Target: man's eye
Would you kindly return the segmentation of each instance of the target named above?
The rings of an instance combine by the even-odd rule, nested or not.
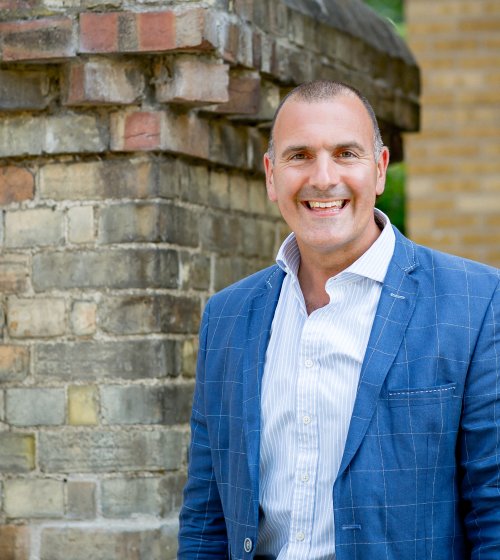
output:
[[[348,150],[343,150],[345,151],[340,152],[339,157],[346,159],[352,158],[356,157],[354,153]]]
[[[303,160],[307,158],[306,154],[302,153],[295,153],[297,154],[293,154],[291,157],[292,160]]]

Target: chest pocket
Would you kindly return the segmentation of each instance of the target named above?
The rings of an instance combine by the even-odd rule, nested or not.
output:
[[[396,389],[388,391],[388,403],[389,407],[408,407],[430,405],[438,405],[446,402],[452,399],[455,394],[456,384],[453,383],[444,385],[424,388],[406,389]]]

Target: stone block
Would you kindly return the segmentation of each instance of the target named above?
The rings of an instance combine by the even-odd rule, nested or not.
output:
[[[3,560],[29,560],[30,556],[30,531],[29,527],[21,525],[8,525],[4,524],[0,526],[0,557]]]
[[[163,476],[160,482],[159,492],[161,499],[162,510],[161,514],[164,518],[172,515],[176,516],[182,504],[182,498],[183,490],[186,481],[186,477],[185,473],[181,472],[179,473],[170,473]]]
[[[69,208],[67,213],[68,221],[68,241],[75,244],[88,243],[94,241],[95,234],[94,229],[94,210],[92,206],[80,206]]]
[[[128,387],[116,386],[106,386],[101,388],[101,411],[104,424],[117,424],[121,425],[132,424],[161,424],[166,425],[181,424],[189,421],[191,411],[193,387],[189,385],[150,386],[132,386]]]
[[[22,114],[2,118],[2,125],[0,128],[0,157],[4,157],[34,155],[39,155],[43,152],[44,139],[44,135],[39,132],[45,130],[45,117],[34,117]],[[33,134],[33,130],[39,131],[38,134]]]
[[[247,212],[249,204],[248,199],[248,182],[245,176],[237,175],[231,175],[229,178],[229,205],[232,210]]]
[[[146,198],[155,195],[155,178],[153,167],[149,161],[132,159],[122,160],[114,160],[83,162],[67,164],[51,164],[43,166],[40,171],[40,179],[39,190],[41,199],[66,200],[98,200],[122,198]]]
[[[3,432],[0,435],[0,473],[25,473],[31,471],[35,468],[35,439],[33,435],[17,433]]]
[[[98,230],[99,230],[98,238],[100,243],[117,243],[147,241],[160,241],[161,237],[158,227],[159,225],[159,208],[157,204],[127,203],[126,204],[114,205],[103,208],[100,213]]]
[[[108,529],[92,527],[88,528],[44,528],[42,532],[40,560],[104,560],[116,559],[145,560],[175,560],[177,547],[176,540],[177,528],[168,526],[157,528],[157,523],[150,529],[145,527],[138,531],[122,530],[110,528]]]
[[[82,425],[90,426],[99,424],[98,405],[98,391],[96,386],[84,386],[79,385],[68,387],[68,423],[73,426]]]
[[[65,301],[60,298],[32,299],[22,299],[14,297],[10,297],[8,301],[8,327],[10,336],[14,338],[50,337],[59,336],[65,333],[66,328],[65,305]]]
[[[175,351],[175,342],[168,340],[129,340],[127,341],[84,341],[72,343],[38,344],[35,349],[35,371],[38,376],[56,379],[73,380],[132,379],[162,378],[176,374]]]
[[[22,20],[0,23],[0,35],[2,39],[1,58],[4,62],[11,61],[54,61],[74,57],[76,53],[76,43],[73,28],[73,19],[68,17],[49,17],[32,20]]]
[[[64,216],[62,211],[45,208],[36,208],[23,210],[7,212],[5,216],[5,226],[6,230],[5,243],[7,247],[27,247],[53,245],[61,245],[64,241]]]
[[[45,109],[49,104],[51,100],[50,89],[50,79],[46,69],[38,70],[24,70],[22,71],[5,69],[0,71],[0,111],[19,111],[28,110],[35,111]]]
[[[71,480],[66,483],[66,517],[75,520],[95,519],[96,511],[96,486],[95,482]]]
[[[106,298],[99,312],[99,323],[104,331],[115,334],[143,334],[163,332],[179,334],[196,333],[198,328],[200,313],[200,303],[198,299],[187,297],[168,295],[159,295],[157,296],[134,296]]]
[[[6,515],[10,518],[60,518],[64,516],[64,484],[61,480],[39,479],[14,479],[5,481],[4,494],[4,508]]]
[[[217,105],[213,107],[208,107],[207,110],[222,114],[236,114],[253,115],[258,113],[260,108],[260,99],[261,81],[260,74],[256,72],[244,71],[233,72],[230,76],[228,88],[229,92],[229,100],[225,103]]]
[[[27,290],[28,286],[29,264],[29,258],[27,254],[5,253],[0,254],[0,291],[4,294],[21,294]]]
[[[43,473],[91,473],[177,470],[183,462],[184,449],[183,434],[174,430],[157,429],[150,431],[130,429],[126,431],[95,430],[90,432],[77,430],[65,433],[44,431],[39,434],[39,463]]]
[[[180,103],[184,105],[200,106],[208,104],[228,102],[229,98],[228,90],[229,80],[229,66],[191,55],[179,55],[171,60],[158,62],[155,68],[155,75],[156,97],[159,102],[170,103]]]
[[[72,306],[70,316],[71,331],[78,336],[86,336],[94,334],[96,330],[96,318],[97,306],[95,302],[87,301],[75,301]]]
[[[161,241],[163,241],[187,247],[197,247],[199,244],[199,213],[195,210],[183,206],[166,204],[159,206],[159,212],[158,231]]]
[[[6,390],[6,419],[9,424],[15,426],[63,425],[65,421],[65,396],[64,389],[32,388],[13,388]]]
[[[229,178],[227,172],[211,171],[209,178],[209,203],[211,207],[214,207],[226,209],[229,207]]]
[[[158,249],[131,249],[125,250],[91,251],[59,252],[49,251],[37,254],[33,258],[33,285],[36,291],[42,291],[53,289],[89,288],[93,289],[106,288],[178,288],[179,276],[179,268],[178,255],[174,250],[160,248]]]
[[[142,63],[138,61],[105,59],[82,61],[70,63],[65,70],[63,85],[63,104],[70,106],[101,105],[113,105],[132,104],[138,102],[142,97],[144,93],[145,82]]]
[[[9,166],[0,168],[0,205],[8,205],[6,204],[21,202],[25,200],[32,200],[34,193],[34,179],[33,175],[28,169],[17,166]]]
[[[180,357],[181,362],[180,366],[181,372],[183,377],[190,378],[194,378],[196,374],[196,367],[198,351],[198,338],[193,338],[182,341],[182,346],[180,352],[181,356]]]
[[[209,157],[210,161],[241,170],[250,170],[251,143],[249,145],[249,128],[242,126],[236,126],[223,121],[217,121],[212,123],[210,131],[210,150]]]
[[[206,250],[212,251],[223,254],[236,251],[240,245],[241,241],[241,228],[237,218],[226,215],[221,216],[216,214],[205,214],[201,217],[200,226],[202,248]]]
[[[19,382],[24,380],[29,374],[29,348],[24,346],[2,345],[0,347],[0,382]]]
[[[209,256],[201,254],[194,254],[186,252],[181,253],[181,273],[182,289],[191,289],[208,291],[210,287],[211,271],[211,260]]]
[[[162,511],[161,497],[159,494],[160,478],[147,477],[149,478],[116,478],[103,480],[101,484],[101,499],[103,516],[110,518],[124,518],[136,515],[144,515],[159,516]]]

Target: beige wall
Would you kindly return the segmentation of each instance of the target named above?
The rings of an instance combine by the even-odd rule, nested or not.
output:
[[[496,0],[406,0],[406,14],[409,44],[421,68],[422,84],[421,133],[406,135],[405,144],[408,167],[407,195],[408,199],[408,232],[413,239],[436,248],[500,266],[500,2]]]

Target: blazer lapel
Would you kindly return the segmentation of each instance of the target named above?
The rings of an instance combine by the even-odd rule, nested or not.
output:
[[[250,298],[247,306],[246,343],[243,359],[243,423],[245,435],[246,447],[252,492],[256,506],[255,511],[255,519],[257,524],[258,516],[258,509],[259,491],[258,486],[259,466],[260,429],[261,401],[260,396],[261,382],[264,370],[265,357],[270,335],[270,332],[284,277],[284,273],[277,265],[271,272],[263,287],[257,290],[254,296]]]
[[[392,364],[403,339],[408,323],[414,311],[418,290],[418,282],[410,273],[417,267],[413,244],[396,230],[396,244],[394,254],[387,272],[361,371],[359,385],[345,447],[338,475],[339,477],[349,464],[359,447],[374,413],[382,385]]]

